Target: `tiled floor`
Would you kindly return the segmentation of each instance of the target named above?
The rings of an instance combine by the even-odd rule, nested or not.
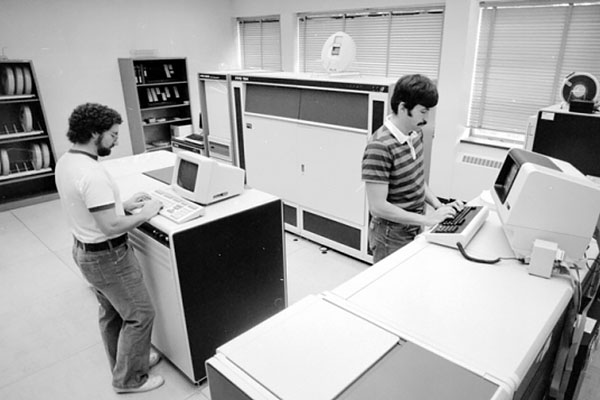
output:
[[[97,326],[97,303],[87,284],[83,280],[71,258],[71,237],[57,199],[48,202],[0,213],[0,336],[0,400],[59,399],[63,400],[122,399],[123,395],[116,395],[111,388],[110,373]],[[319,245],[286,233],[289,305],[309,294],[331,289],[367,268],[366,264],[331,250],[323,254]],[[124,396],[139,399],[202,400],[211,399],[206,383],[196,386],[167,361],[163,360],[154,370],[166,379],[165,385],[155,391]]]

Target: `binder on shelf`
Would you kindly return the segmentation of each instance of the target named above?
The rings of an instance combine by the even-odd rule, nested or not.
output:
[[[140,66],[135,66],[135,71],[136,83],[140,84],[144,83],[143,80],[143,76],[142,67]]]
[[[175,86],[173,86],[174,93],[176,98],[180,98],[180,95],[177,87]]]

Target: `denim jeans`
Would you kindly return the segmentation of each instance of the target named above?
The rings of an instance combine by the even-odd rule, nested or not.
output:
[[[369,246],[373,254],[373,262],[376,263],[404,246],[414,240],[415,236],[420,233],[421,227],[417,225],[410,225],[392,222],[387,220],[376,217],[372,217],[369,227]]]
[[[99,303],[99,322],[101,334],[109,361],[113,376],[112,384],[116,388],[137,388],[144,384],[148,378],[151,335],[155,312],[145,285],[139,263],[131,247],[127,242],[111,249],[94,252],[85,251],[74,244],[73,257],[86,279],[92,286]]]

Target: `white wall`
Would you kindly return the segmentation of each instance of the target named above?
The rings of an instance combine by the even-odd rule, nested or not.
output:
[[[196,127],[199,107],[196,78],[197,72],[237,68],[235,17],[278,14],[281,21],[283,66],[285,71],[294,71],[297,51],[297,13],[304,12],[409,6],[445,5],[444,28],[439,79],[440,101],[436,111],[436,130],[432,152],[430,184],[438,196],[468,198],[489,186],[494,174],[476,176],[461,176],[463,169],[456,170],[456,156],[466,147],[470,153],[476,152],[488,157],[503,158],[504,150],[458,143],[465,128],[475,46],[478,11],[478,0],[328,0],[305,0],[301,2],[288,0],[0,0],[0,46],[11,59],[33,59],[55,149],[59,156],[71,146],[66,138],[67,118],[74,107],[88,100],[104,103],[118,110],[126,118],[117,58],[128,57],[131,49],[156,49],[159,56],[187,56],[193,116]],[[121,127],[120,144],[114,151],[114,157],[132,154],[128,127],[126,121]],[[473,184],[465,190],[464,180],[472,180]]]
[[[0,0],[0,47],[10,59],[29,59],[33,61],[55,149],[59,156],[71,147],[65,135],[68,127],[67,119],[74,107],[88,101],[104,103],[120,112],[125,120],[120,129],[120,144],[113,152],[112,158],[132,154],[117,58],[130,56],[130,49],[156,49],[159,56],[187,57],[191,99],[195,126],[199,109],[197,75],[199,71],[216,70],[220,66],[237,67],[235,52],[235,21],[232,17],[230,0]]]
[[[468,199],[475,196],[491,185],[495,172],[473,177],[462,175],[463,168],[455,175],[457,154],[466,146],[469,152],[481,153],[487,157],[502,158],[505,150],[478,146],[460,144],[459,140],[465,132],[476,42],[479,7],[477,0],[450,0],[444,1],[424,0],[330,0],[325,2],[321,0],[290,1],[256,0],[251,1],[239,0],[232,0],[233,15],[243,17],[279,14],[282,30],[282,44],[283,68],[287,71],[294,71],[297,51],[297,26],[296,13],[307,12],[391,7],[445,5],[444,27],[438,84],[440,99],[436,112],[435,135],[433,144],[430,177],[430,186],[439,197]],[[461,184],[466,180],[471,180],[471,185]]]

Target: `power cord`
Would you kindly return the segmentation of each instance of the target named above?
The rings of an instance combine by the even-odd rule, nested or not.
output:
[[[517,260],[521,262],[524,262],[524,260],[519,258],[513,257],[500,257],[493,259],[482,259],[471,256],[468,254],[466,252],[463,245],[459,242],[457,242],[456,245],[458,249],[464,258],[470,261],[478,263],[491,264],[495,264],[501,261],[502,260]]]

